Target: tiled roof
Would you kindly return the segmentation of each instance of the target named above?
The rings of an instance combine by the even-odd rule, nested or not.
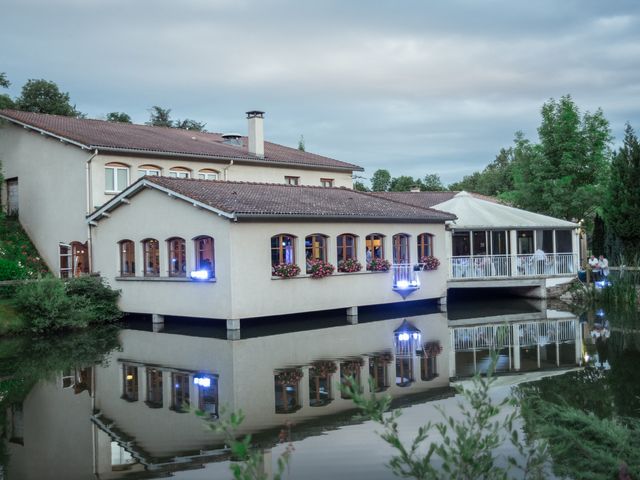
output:
[[[234,146],[223,143],[222,134],[197,132],[188,130],[111,122],[101,120],[76,118],[11,110],[0,110],[0,118],[27,125],[80,144],[89,148],[113,152],[124,151],[151,156],[180,154],[197,158],[218,158],[260,162],[265,164],[288,165],[315,168],[341,169],[351,171],[363,169],[359,166],[265,141],[264,146],[265,154],[263,158],[249,153],[247,137],[241,137],[242,146]]]
[[[449,200],[453,198],[460,191],[422,191],[420,192],[373,192],[374,195],[412,205],[425,208],[429,208]],[[473,197],[490,202],[504,204],[500,201],[497,198],[476,193],[470,192]]]
[[[414,221],[438,223],[454,219],[453,215],[435,210],[408,205],[351,189],[240,182],[182,179],[163,177],[143,177],[146,181],[226,213],[233,214],[237,217],[256,217],[273,216],[282,218],[291,217],[362,219],[374,221]]]

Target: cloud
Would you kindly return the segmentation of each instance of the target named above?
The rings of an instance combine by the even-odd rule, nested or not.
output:
[[[603,2],[592,0],[526,2],[461,0],[443,3],[408,0],[401,2],[311,2],[240,0],[187,0],[179,2],[59,0],[9,0],[3,4],[3,14],[8,20],[0,33],[0,71],[6,71],[13,83],[13,95],[27,78],[49,78],[69,92],[79,109],[95,117],[114,110],[129,112],[136,121],[146,121],[151,104],[173,108],[174,117],[204,120],[210,130],[245,131],[244,111],[255,108],[267,110],[266,131],[271,140],[295,146],[299,135],[304,133],[308,149],[365,166],[369,175],[376,168],[390,168],[395,175],[439,172],[445,181],[454,181],[491,161],[500,148],[509,144],[515,131],[521,129],[534,139],[541,105],[546,99],[571,93],[584,111],[602,107],[618,138],[626,120],[638,123],[640,110],[639,81],[640,76],[639,7],[634,1]]]

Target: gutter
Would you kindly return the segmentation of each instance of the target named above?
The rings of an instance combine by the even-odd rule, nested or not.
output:
[[[92,203],[91,172],[91,163],[94,157],[98,156],[98,150],[96,149],[85,162],[86,200],[86,211],[88,216],[91,212],[92,208],[91,203]],[[87,224],[87,246],[89,255],[88,256],[88,270],[91,274],[93,271],[92,267],[93,263],[92,236],[91,225]]]
[[[300,220],[345,222],[356,221],[376,223],[418,223],[443,224],[448,220],[444,219],[410,218],[392,217],[349,216],[340,216],[336,215],[326,216],[303,214],[257,214],[237,213],[235,216],[237,220],[270,220],[285,221],[289,220],[296,221]]]

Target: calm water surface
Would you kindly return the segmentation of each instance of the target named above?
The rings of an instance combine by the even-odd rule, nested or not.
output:
[[[291,478],[392,478],[384,465],[391,451],[374,433],[377,427],[354,416],[353,403],[339,392],[345,375],[356,375],[365,386],[371,378],[375,388],[392,396],[396,405],[405,408],[400,427],[409,433],[434,415],[433,401],[447,402],[452,396],[450,377],[466,377],[487,367],[490,349],[500,351],[498,370],[503,374],[571,369],[589,359],[605,377],[612,375],[621,386],[637,369],[627,367],[638,359],[618,354],[631,344],[601,316],[576,317],[570,313],[547,309],[543,302],[496,300],[456,302],[445,313],[428,304],[363,311],[357,325],[350,325],[342,315],[292,317],[254,324],[245,321],[240,339],[228,340],[224,329],[204,323],[189,323],[176,319],[167,322],[162,332],[154,332],[149,321],[131,320],[121,328],[108,328],[42,340],[13,339],[0,342],[0,383],[6,428],[2,454],[3,476],[8,479],[162,478],[170,474],[183,479],[230,478],[228,456],[221,437],[207,428],[206,419],[215,420],[223,410],[242,410],[246,416],[241,432],[252,433],[264,450],[266,466],[282,451],[281,439],[291,440],[296,448],[291,465]],[[193,413],[196,408],[205,412],[204,420]]]

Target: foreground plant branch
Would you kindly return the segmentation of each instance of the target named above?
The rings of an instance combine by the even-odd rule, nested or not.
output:
[[[208,427],[215,432],[222,434],[235,462],[230,463],[230,467],[234,480],[270,480],[271,476],[267,473],[270,468],[265,468],[263,455],[261,449],[252,446],[252,436],[249,434],[239,439],[237,433],[245,418],[244,414],[241,409],[237,412],[231,412],[227,419],[223,417],[225,412],[221,410],[219,419],[213,421],[207,420]],[[280,434],[280,443],[289,442],[285,450],[277,459],[277,470],[273,475],[273,480],[281,480],[294,449],[290,439],[290,432],[291,424],[287,423]],[[204,412],[197,411],[196,415],[205,416]]]
[[[353,377],[346,382],[343,389],[367,417],[381,425],[384,429],[377,434],[394,449],[394,453],[388,465],[397,477],[424,480],[448,478],[465,480],[523,478],[528,479],[543,479],[547,477],[546,467],[548,456],[546,444],[540,441],[531,441],[521,438],[519,430],[513,423],[521,417],[517,408],[509,413],[505,412],[509,405],[515,406],[513,396],[496,403],[490,398],[489,391],[496,380],[494,373],[498,355],[494,354],[485,378],[477,375],[473,378],[471,387],[458,386],[457,391],[464,401],[458,403],[459,417],[448,415],[441,407],[436,407],[442,416],[442,421],[421,426],[412,440],[406,443],[401,440],[398,424],[401,411],[397,409],[389,411],[392,399],[387,395],[377,397],[374,392],[367,398]],[[496,455],[496,449],[509,440],[520,457]],[[427,445],[430,436],[432,441]]]

